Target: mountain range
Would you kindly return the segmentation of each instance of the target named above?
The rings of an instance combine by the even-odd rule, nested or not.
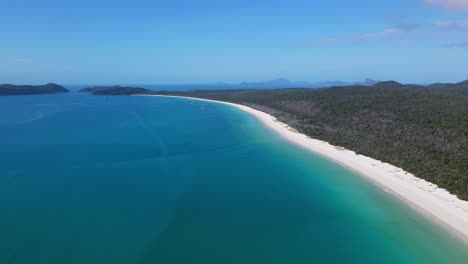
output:
[[[226,83],[218,83],[223,88],[228,88],[253,89],[266,89],[289,88],[318,88],[336,86],[344,86],[359,85],[370,86],[378,83],[378,81],[368,78],[362,81],[351,82],[337,81],[310,82],[306,81],[293,81],[283,78],[274,79],[266,81],[254,82],[245,82],[228,84]]]

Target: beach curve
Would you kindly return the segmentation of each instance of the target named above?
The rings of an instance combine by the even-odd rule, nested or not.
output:
[[[283,138],[296,145],[332,160],[354,171],[405,202],[448,230],[450,232],[468,244],[468,201],[464,201],[440,187],[392,165],[354,152],[345,148],[332,145],[327,142],[311,138],[306,135],[299,132],[290,126],[279,121],[271,115],[244,105],[221,101],[182,96],[162,95],[134,95],[137,96],[146,96],[169,97],[195,100],[219,103],[235,107],[254,116],[262,122],[266,126],[274,131]]]

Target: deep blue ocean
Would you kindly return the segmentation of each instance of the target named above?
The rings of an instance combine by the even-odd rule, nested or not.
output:
[[[150,97],[110,97],[71,93],[71,94],[0,97],[0,264],[27,264],[162,263],[178,264],[203,263],[269,263],[468,263],[468,249],[465,244],[410,207],[361,177],[333,162],[288,143],[251,116],[235,108],[221,104],[182,99]]]

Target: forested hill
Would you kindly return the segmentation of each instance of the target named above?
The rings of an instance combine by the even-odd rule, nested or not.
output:
[[[4,84],[0,84],[0,96],[3,95],[26,95],[45,94],[49,94],[64,93],[69,92],[67,89],[59,85],[52,83],[47,84],[35,86],[31,85],[20,85]]]
[[[102,86],[98,87],[94,87],[84,88],[79,91],[81,92],[85,92],[90,93],[94,95],[122,95],[143,94],[147,94],[152,93],[152,91],[144,88],[125,87],[119,86]]]
[[[271,114],[281,121],[314,138],[323,140],[355,151],[361,154],[398,166],[420,177],[447,189],[462,199],[468,200],[468,81],[456,84],[434,84],[429,86],[405,85],[390,81],[378,83],[373,86],[352,86],[315,89],[244,90],[193,91],[189,92],[156,92],[156,94],[189,96],[244,104]]]

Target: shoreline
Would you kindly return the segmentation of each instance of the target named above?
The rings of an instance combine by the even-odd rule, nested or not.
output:
[[[428,217],[435,222],[443,226],[450,232],[468,244],[468,201],[464,201],[449,193],[448,191],[414,175],[390,164],[361,155],[357,154],[353,151],[332,145],[327,142],[311,138],[304,134],[302,134],[293,128],[279,121],[274,117],[268,114],[244,105],[221,101],[190,97],[165,95],[134,95],[137,96],[149,96],[170,97],[204,101],[224,104],[235,107],[254,116],[265,125],[274,131],[280,136],[290,142],[298,146],[332,160],[352,170],[394,196],[402,200]]]

